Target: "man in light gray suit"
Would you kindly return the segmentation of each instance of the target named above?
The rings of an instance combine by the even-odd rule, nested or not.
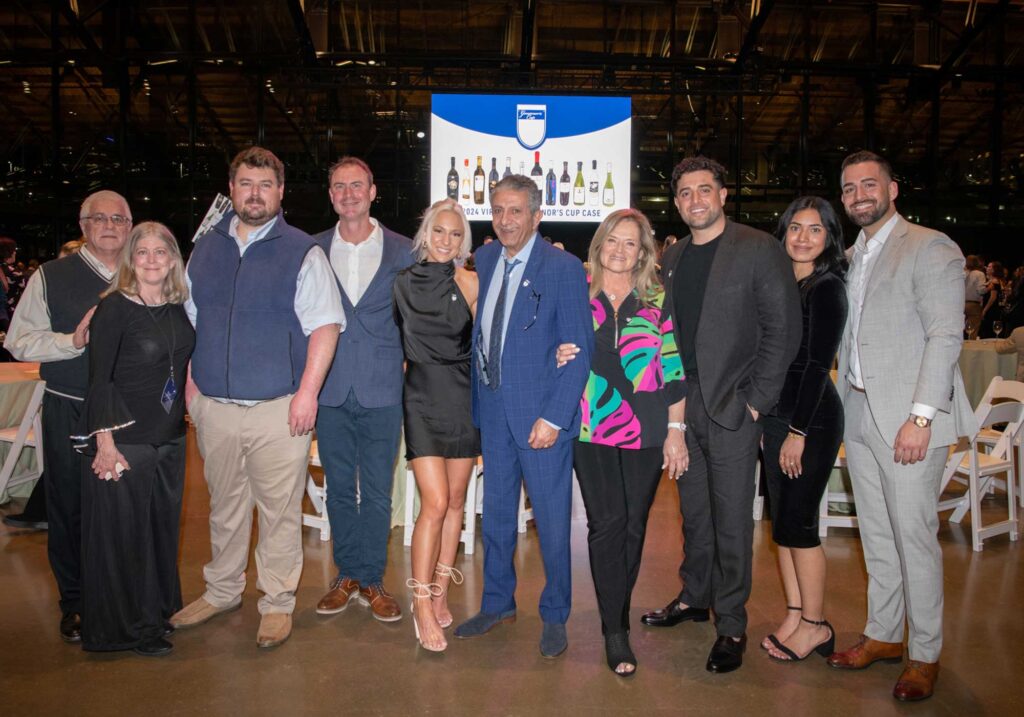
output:
[[[964,290],[964,256],[956,244],[940,232],[909,223],[894,208],[898,188],[887,160],[864,150],[847,157],[842,164],[842,200],[849,218],[862,228],[854,246],[848,285],[850,313],[839,355],[838,380],[846,411],[845,447],[855,498],[868,578],[868,618],[862,636],[853,647],[829,657],[831,667],[861,670],[877,661],[902,662],[905,619],[909,624],[908,661],[892,693],[901,701],[923,700],[932,694],[939,667],[942,638],[943,584],[942,557],[937,538],[937,498],[949,445],[978,429],[957,364],[962,342]]]

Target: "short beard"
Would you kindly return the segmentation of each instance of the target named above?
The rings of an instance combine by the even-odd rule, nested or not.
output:
[[[872,225],[882,218],[889,210],[891,202],[887,199],[883,201],[879,201],[875,210],[865,214],[856,214],[847,208],[847,215],[852,222],[860,227],[864,227]]]
[[[249,207],[245,205],[236,208],[236,213],[241,220],[250,226],[260,226],[266,223],[271,217],[266,205]]]
[[[709,212],[702,224],[691,224],[687,222],[688,228],[692,230],[702,230],[711,226],[721,218],[724,210],[720,209],[716,211],[709,210]]]

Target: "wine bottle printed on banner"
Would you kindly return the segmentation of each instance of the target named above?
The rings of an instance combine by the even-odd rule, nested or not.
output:
[[[488,196],[493,195],[495,187],[499,180],[499,176],[496,167],[496,157],[492,157],[492,164],[488,178]]]
[[[519,162],[519,167],[518,174],[521,176],[526,176],[525,168],[525,164],[524,160]]]
[[[549,168],[546,177],[545,205],[554,206],[557,202],[557,180],[554,171],[554,163],[549,161]]]
[[[530,173],[531,177],[543,197],[545,190],[545,179],[543,170],[540,164],[540,151],[534,152],[535,158],[535,163]]]
[[[470,179],[469,160],[467,157],[464,161],[464,173],[462,179],[462,185],[461,198],[465,201],[469,201],[471,197],[470,188]]]
[[[478,155],[476,159],[477,164],[476,169],[473,174],[473,199],[474,203],[480,205],[484,203],[485,199],[486,176],[482,166],[482,156]]]
[[[502,179],[509,177],[512,174],[511,169],[511,157],[506,157],[506,163],[504,171],[502,175]]]
[[[573,187],[573,202],[574,206],[583,206],[586,201],[586,189],[583,176],[582,168],[583,162],[578,160],[577,165],[577,171]]]
[[[451,167],[447,175],[446,190],[448,198],[457,201],[459,196],[459,175],[456,169],[456,159],[453,155],[451,158]]]
[[[600,202],[600,188],[601,190],[600,178],[597,167],[597,160],[592,160],[592,165],[591,172],[588,178],[588,185],[587,189],[588,199],[589,206],[597,206]]]
[[[559,179],[559,204],[562,206],[568,206],[570,199],[570,184],[571,180],[568,171],[568,162],[563,160],[563,171]]]
[[[614,206],[615,202],[615,192],[612,177],[612,164],[610,161],[607,165],[607,172],[606,179],[604,184],[602,200],[604,206],[609,207]]]

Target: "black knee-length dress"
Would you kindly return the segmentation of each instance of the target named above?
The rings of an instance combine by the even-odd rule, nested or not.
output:
[[[403,398],[406,456],[410,460],[421,457],[470,458],[480,454],[479,433],[472,422],[470,371],[473,319],[469,305],[456,284],[454,263],[420,262],[398,273],[394,287],[395,320],[401,331],[405,356],[407,362]]]

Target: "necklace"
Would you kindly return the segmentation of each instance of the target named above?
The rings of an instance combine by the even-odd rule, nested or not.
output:
[[[156,328],[168,347],[169,376],[164,385],[160,398],[160,402],[166,413],[170,414],[178,394],[175,378],[173,361],[176,342],[176,337],[173,319],[169,322],[170,334],[170,340],[168,340],[163,328],[152,312],[152,307],[144,300],[140,293],[138,297],[146,309]]]

